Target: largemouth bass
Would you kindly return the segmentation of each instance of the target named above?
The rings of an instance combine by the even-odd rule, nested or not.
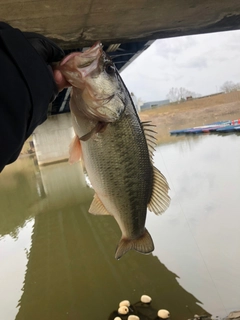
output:
[[[76,135],[70,149],[70,161],[74,162],[81,157],[95,193],[94,198],[89,209],[90,213],[98,215],[112,215],[116,220],[122,232],[122,237],[117,247],[115,256],[118,260],[123,254],[132,249],[145,254],[151,253],[155,248],[151,237],[145,227],[147,208],[156,214],[160,214],[168,208],[170,201],[168,194],[169,187],[165,177],[153,164],[153,154],[156,143],[153,127],[150,122],[141,122],[136,111],[129,93],[110,57],[104,52],[99,42],[83,53],[73,53],[65,57],[58,68],[73,86],[71,96],[70,106],[73,124]]]

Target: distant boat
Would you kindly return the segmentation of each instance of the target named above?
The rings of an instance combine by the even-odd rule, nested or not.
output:
[[[219,132],[229,132],[233,131],[240,130],[240,128],[239,124],[234,124],[236,125],[230,125],[220,128],[215,131]]]
[[[172,135],[191,134],[207,133],[212,132],[228,132],[240,130],[240,119],[235,119],[237,120],[228,120],[215,122],[207,125],[194,127],[190,128],[183,129],[179,130],[170,131],[171,136]]]

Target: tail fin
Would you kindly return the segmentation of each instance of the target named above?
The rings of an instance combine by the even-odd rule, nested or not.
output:
[[[145,230],[144,234],[140,237],[136,239],[130,240],[132,239],[128,239],[122,238],[120,241],[116,250],[115,257],[116,259],[120,259],[124,254],[130,250],[134,250],[144,254],[148,254],[152,252],[154,249],[154,245],[151,236],[146,229]]]

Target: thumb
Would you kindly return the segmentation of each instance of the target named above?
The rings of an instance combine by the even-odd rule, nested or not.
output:
[[[60,70],[56,69],[54,69],[53,72],[53,76],[56,83],[59,91],[63,90],[64,88],[72,86],[71,85],[71,84],[67,82],[67,81],[63,75]]]

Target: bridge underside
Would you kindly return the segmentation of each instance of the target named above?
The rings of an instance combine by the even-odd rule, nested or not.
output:
[[[84,47],[88,47],[99,40],[103,43],[105,49],[112,58],[120,72],[156,39],[195,34],[240,29],[240,0],[234,0],[223,1],[215,0],[116,0],[43,0],[39,1],[33,0],[0,0],[1,17],[13,26],[25,31],[38,32],[52,39],[62,47],[67,53],[77,50],[81,51]],[[54,102],[49,113],[56,114],[69,111],[69,92],[64,90]]]
[[[102,41],[105,45],[110,44],[126,43],[132,41],[136,42],[184,35],[240,29],[240,0],[234,0],[223,1],[215,0],[115,0],[44,0],[40,1],[18,0],[2,0],[0,4],[2,19],[14,26],[26,31],[33,31],[38,32],[53,39],[61,46],[66,49],[75,49],[79,47],[90,46],[97,40]]]
[[[80,50],[85,47],[89,47],[95,42],[99,40],[103,43],[105,49],[112,57],[117,67],[121,71],[133,59],[150,45],[153,40],[163,38],[212,32],[240,29],[240,0],[221,1],[217,0],[116,0],[37,0],[0,0],[1,20],[6,22],[24,31],[38,32],[52,39],[68,52],[72,50]],[[70,141],[72,134],[68,114],[56,117],[60,125],[56,125],[55,117],[51,117],[44,125],[48,126],[48,121],[52,129],[55,122],[55,130],[51,130],[54,143],[49,144],[49,135],[44,141],[43,136],[48,131],[48,127],[40,126],[35,133],[35,140],[39,153],[47,156],[39,160],[42,164],[61,159],[65,159],[66,155],[58,150],[64,138],[67,146]],[[69,91],[64,89],[52,105],[49,113],[54,114],[69,112]],[[49,145],[49,150],[44,150],[47,140]],[[57,139],[61,142],[56,144]]]

